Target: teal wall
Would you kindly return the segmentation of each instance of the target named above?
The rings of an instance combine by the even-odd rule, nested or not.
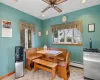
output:
[[[100,34],[99,36],[100,32],[100,5],[96,5],[98,6],[95,6],[88,8],[76,11],[66,14],[63,14],[68,17],[68,21],[66,22],[70,22],[78,20],[82,20],[83,24],[82,23],[83,27],[82,40],[82,42],[83,46],[71,46],[67,45],[69,46],[65,45],[52,45],[52,38],[51,25],[60,24],[62,24],[62,21],[61,20],[63,15],[56,17],[45,20],[44,20],[42,24],[43,24],[43,36],[44,34],[43,38],[42,36],[44,44],[51,47],[62,48],[66,48],[67,50],[72,52],[71,55],[71,60],[76,62],[80,62],[83,63],[83,48],[89,48],[89,39],[92,38],[93,42],[93,48],[100,48]],[[94,31],[96,32],[88,32],[88,24],[92,24],[90,23],[95,23],[96,30]],[[47,36],[45,35],[45,31],[47,30],[49,31],[49,35]]]
[[[52,38],[51,25],[60,24],[62,24],[61,19],[63,15],[45,20],[43,21],[27,14],[10,7],[5,5],[1,3],[0,4],[0,76],[2,76],[8,74],[10,72],[14,71],[14,67],[15,55],[14,51],[15,46],[20,45],[20,39],[19,24],[20,20],[23,20],[29,23],[35,24],[36,26],[36,34],[34,36],[35,43],[33,44],[36,48],[37,47],[41,46],[46,45],[50,47],[62,48],[66,48],[67,50],[72,52],[71,56],[71,60],[73,61],[80,62],[82,63],[83,61],[82,56],[83,58],[83,47],[89,47],[89,38],[92,38],[93,42],[93,48],[100,48],[100,39],[99,35],[100,25],[100,5],[99,5],[92,7],[86,9],[80,10],[66,14],[63,14],[66,15],[68,18],[68,22],[79,20],[82,20],[83,22],[83,32],[82,34],[83,46],[74,46],[56,45],[52,45]],[[3,38],[2,35],[2,25],[1,21],[4,20],[12,21],[12,32],[13,30],[12,34],[13,34],[12,38]],[[89,31],[88,33],[88,24],[92,24],[90,23],[95,23],[96,27],[96,28],[95,32],[90,33]],[[38,37],[38,31],[40,31],[42,32],[42,36],[40,37]],[[45,35],[45,31],[47,30],[49,31],[49,35],[47,36]]]
[[[21,45],[20,44],[20,37],[19,24],[20,20],[23,20],[29,23],[35,24],[36,26],[36,34],[34,35],[35,37],[34,36],[35,43],[32,45],[35,45],[35,47],[41,46],[41,37],[38,37],[38,31],[42,31],[41,30],[42,21],[41,20],[27,14],[22,12],[10,7],[5,5],[1,3],[0,4],[0,76],[2,76],[9,73],[10,72],[14,71],[14,64],[15,58],[15,54],[14,49],[15,51],[15,46]],[[3,38],[2,35],[2,29],[1,31],[2,27],[2,25],[1,21],[3,20],[7,20],[12,22],[12,37],[10,38]]]

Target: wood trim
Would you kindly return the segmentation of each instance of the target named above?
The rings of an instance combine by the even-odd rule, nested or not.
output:
[[[64,45],[75,46],[82,46],[82,44],[66,44],[56,43],[52,43],[52,45]]]
[[[27,29],[32,30],[35,34],[36,32],[36,25],[31,24],[23,21],[20,21],[20,31],[24,30],[22,29]]]
[[[11,72],[7,74],[6,75],[1,77],[0,75],[0,80],[4,79],[4,78],[8,77],[16,72],[13,72],[15,71]],[[26,66],[25,67],[26,69]]]
[[[16,72],[11,72],[1,77],[0,76],[0,80],[1,80],[15,73]]]

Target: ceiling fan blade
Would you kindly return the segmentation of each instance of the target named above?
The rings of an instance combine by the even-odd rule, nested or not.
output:
[[[43,0],[44,2],[50,5],[51,5],[51,2],[48,0]]]
[[[43,10],[42,13],[44,12],[50,8],[52,7],[50,6],[49,6]]]
[[[66,1],[68,0],[56,0],[55,4],[57,5]]]
[[[62,10],[56,6],[54,6],[54,9],[58,11],[59,13],[63,11]]]

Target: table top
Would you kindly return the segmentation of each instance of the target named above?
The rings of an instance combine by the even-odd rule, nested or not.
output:
[[[38,53],[46,55],[46,54],[49,55],[56,56],[62,53],[62,51],[52,50],[42,50],[35,52]]]

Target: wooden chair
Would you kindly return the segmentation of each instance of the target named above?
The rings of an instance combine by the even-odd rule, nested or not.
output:
[[[64,80],[68,80],[68,79],[70,76],[70,52],[68,52],[66,56],[66,61],[63,61],[58,64],[58,76],[64,79]]]

